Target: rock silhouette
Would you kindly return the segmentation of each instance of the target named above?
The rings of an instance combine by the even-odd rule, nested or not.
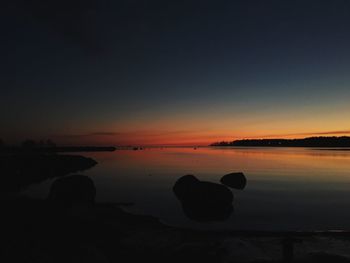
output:
[[[22,153],[17,153],[15,154],[6,154],[0,155],[0,165],[4,175],[2,183],[0,187],[0,191],[18,191],[33,183],[38,183],[47,179],[65,175],[76,172],[88,169],[97,164],[96,160],[77,155],[68,155],[50,154],[32,153],[28,154]]]
[[[236,173],[232,173],[224,175],[220,180],[221,183],[229,187],[236,189],[241,189],[241,190],[245,188],[247,182],[246,178],[244,174],[240,172],[234,172]]]
[[[51,185],[50,192],[48,198],[51,203],[65,207],[70,207],[75,204],[84,204],[88,205],[94,203],[96,194],[96,189],[94,183],[88,176],[80,175],[73,175],[66,177],[60,178],[54,181],[55,182]]]
[[[185,175],[177,180],[173,188],[173,192],[182,204],[183,210],[187,217],[193,220],[202,222],[209,221],[219,221],[227,219],[233,211],[233,194],[226,186],[214,183],[202,181],[198,180],[194,175]]]

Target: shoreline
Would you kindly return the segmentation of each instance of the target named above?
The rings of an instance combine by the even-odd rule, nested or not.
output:
[[[0,153],[22,154],[31,153],[54,153],[75,152],[112,152],[116,150],[117,148],[113,146],[57,146],[55,147],[45,147],[39,148],[41,147],[33,148],[11,147],[6,147],[0,148]]]
[[[331,146],[327,147],[323,146],[278,146],[272,145],[274,146],[262,145],[239,146],[233,145],[210,145],[208,146],[204,146],[202,147],[217,148],[240,148],[244,149],[253,148],[303,148],[321,150],[350,150],[350,147],[348,146]]]
[[[316,148],[320,147],[325,148],[332,147],[330,148],[345,147],[350,148],[350,137],[348,136],[334,137],[336,136],[328,137],[324,137],[309,137],[297,139],[285,139],[281,138],[261,139],[247,139],[231,141],[227,141],[215,142],[210,145],[213,146],[238,146],[255,147],[259,146],[260,147],[312,147]]]

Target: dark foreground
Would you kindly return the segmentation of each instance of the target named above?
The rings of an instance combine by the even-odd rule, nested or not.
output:
[[[294,262],[350,262],[350,239],[348,233],[274,233],[252,232],[206,232],[181,229],[163,225],[154,217],[134,215],[125,212],[115,204],[76,204],[68,209],[51,205],[50,200],[34,200],[26,198],[17,198],[10,200],[3,200],[1,205],[2,209],[1,239],[2,243],[0,259],[1,262],[145,262],[287,262],[291,257],[289,239],[294,241]]]

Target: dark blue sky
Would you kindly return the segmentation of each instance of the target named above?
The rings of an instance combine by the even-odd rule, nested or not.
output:
[[[1,24],[2,90],[0,101],[2,126],[1,137],[11,141],[25,137],[43,138],[52,137],[59,141],[70,143],[74,139],[95,141],[101,143],[171,143],[206,142],[222,138],[235,138],[261,136],[333,132],[350,130],[349,84],[350,52],[350,1],[86,1],[8,0],[8,6],[2,11]]]

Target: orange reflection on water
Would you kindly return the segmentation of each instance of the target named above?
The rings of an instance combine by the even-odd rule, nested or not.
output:
[[[125,175],[140,175],[145,174],[162,177],[169,174],[181,176],[185,174],[195,174],[203,179],[218,178],[227,173],[238,171],[242,171],[248,175],[250,179],[265,180],[274,178],[276,179],[316,181],[322,181],[326,180],[339,181],[350,180],[350,151],[322,150],[299,148],[220,148],[200,147],[196,148],[174,147],[167,147],[163,148],[146,148],[143,150],[118,150],[113,153],[95,153],[93,157],[100,161],[104,169],[114,170]]]

